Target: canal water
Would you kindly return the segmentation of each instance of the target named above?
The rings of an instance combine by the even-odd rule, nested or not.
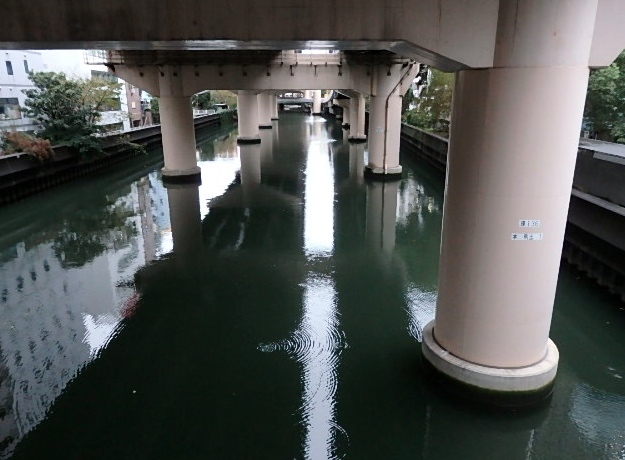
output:
[[[620,303],[565,265],[561,269],[551,335],[562,354],[552,401],[537,410],[504,412],[483,409],[441,391],[424,379],[420,355],[421,328],[434,317],[444,179],[426,165],[405,157],[402,181],[374,184],[362,178],[366,145],[349,145],[339,124],[306,115],[287,114],[270,130],[263,130],[261,145],[236,147],[236,132],[215,132],[197,145],[203,185],[163,187],[158,151],[110,170],[0,209],[0,459],[309,459],[625,459],[625,311]]]

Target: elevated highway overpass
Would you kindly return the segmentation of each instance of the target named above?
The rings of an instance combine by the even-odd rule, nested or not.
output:
[[[265,124],[271,101],[265,94],[278,89],[339,89],[355,92],[353,113],[360,114],[364,94],[371,98],[368,171],[382,179],[391,179],[401,171],[398,160],[401,98],[421,62],[456,73],[447,174],[436,319],[426,330],[422,354],[438,375],[477,390],[532,397],[550,392],[557,371],[558,351],[548,337],[588,77],[590,68],[609,65],[625,47],[625,3],[620,0],[305,0],[233,0],[226,2],[147,0],[98,2],[66,1],[50,6],[48,0],[4,0],[0,44],[1,48],[86,48],[110,50],[107,56],[112,72],[160,97],[166,174],[173,178],[198,178],[189,96],[206,88],[239,90],[239,128],[242,141],[257,142],[259,125]],[[322,63],[312,56],[306,66],[284,50],[305,49],[344,51]]]

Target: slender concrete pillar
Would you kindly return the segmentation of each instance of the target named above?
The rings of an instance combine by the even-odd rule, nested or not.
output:
[[[258,101],[258,113],[259,129],[272,129],[272,118],[271,101],[270,94],[264,92],[257,95]]]
[[[406,68],[399,65],[390,66],[377,66],[374,70],[375,91],[371,94],[369,133],[369,162],[365,169],[365,173],[369,176],[381,179],[397,179],[401,177],[402,168],[399,163],[399,150],[401,127],[401,115],[402,97],[413,79],[418,72],[419,65]]]
[[[321,115],[321,90],[314,90],[313,95],[313,103],[312,114],[315,115]]]
[[[365,142],[367,138],[365,132],[365,103],[364,96],[360,93],[354,93],[350,100],[350,125],[349,142]]]
[[[238,92],[237,112],[238,110],[238,127],[239,135],[236,141],[241,144],[246,143],[260,143],[258,116],[258,101],[256,93],[253,91],[244,91],[242,90]]]
[[[343,106],[343,119],[342,128],[348,131],[349,131],[350,127],[350,113],[349,102]]]
[[[186,96],[160,96],[160,112],[162,140],[164,157],[163,180],[171,182],[198,182],[200,178],[200,169],[197,165],[196,154],[195,133],[191,103],[191,98]]]
[[[279,119],[278,110],[277,95],[275,93],[271,93],[270,96],[271,117],[271,120],[277,120]]]
[[[499,395],[513,403],[536,400],[550,392],[557,368],[558,351],[548,337],[588,76],[587,66],[597,2],[529,0],[519,7],[516,2],[501,2],[494,69],[460,71],[456,76],[445,196],[439,279],[439,292],[435,320],[424,329],[423,355],[437,375],[448,383],[459,382],[473,394]]]

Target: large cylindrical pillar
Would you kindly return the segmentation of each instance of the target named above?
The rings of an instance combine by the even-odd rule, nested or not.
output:
[[[161,127],[164,161],[162,172],[164,180],[172,182],[185,181],[197,182],[200,178],[200,169],[197,165],[194,123],[190,97],[182,96],[160,96],[160,109]]]
[[[424,331],[423,354],[439,376],[461,383],[472,391],[513,397],[536,398],[549,393],[557,369],[558,351],[548,337],[588,77],[588,60],[596,2],[566,1],[543,2],[534,0],[519,6],[515,2],[501,4],[495,69],[461,71],[457,75],[454,97],[444,205],[444,216],[439,277],[439,292],[435,320]]]
[[[253,91],[238,91],[237,103],[238,119],[238,127],[239,135],[237,139],[237,143],[260,143],[258,116],[258,101],[256,93]]]
[[[314,90],[313,95],[313,103],[312,114],[315,115],[321,115],[321,90]]]
[[[258,102],[258,120],[260,129],[272,129],[272,121],[271,98],[269,94],[265,92],[257,94]]]
[[[365,102],[364,97],[360,92],[351,97],[350,102],[350,122],[349,142],[365,142],[367,138],[365,132]]]
[[[390,79],[382,69],[377,68],[377,92],[371,95],[368,154],[369,161],[365,171],[368,175],[385,179],[400,178],[402,169],[399,163],[399,144],[401,129],[401,85],[396,85],[396,79]],[[401,72],[400,68],[395,72]]]

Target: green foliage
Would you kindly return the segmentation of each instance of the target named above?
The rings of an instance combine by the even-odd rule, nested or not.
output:
[[[448,135],[451,110],[451,106],[454,82],[454,74],[441,72],[435,69],[430,69],[430,73],[429,80],[426,86],[422,91],[420,97],[416,98],[417,106],[415,109],[404,112],[404,120],[408,123],[426,130],[439,132],[444,135]]]
[[[199,110],[206,110],[210,109],[213,103],[210,91],[206,91],[199,93],[192,96],[191,101],[193,107]]]
[[[153,96],[150,100],[150,111],[152,112],[153,122],[155,123],[159,123],[160,121],[160,105],[159,98]]]
[[[593,137],[609,141],[625,143],[625,51],[609,67],[591,71],[589,81],[584,114],[585,118],[585,127],[591,131]]]
[[[96,135],[105,131],[102,126],[97,125],[101,111],[116,104],[118,92],[122,85],[106,79],[69,79],[64,73],[46,72],[30,73],[30,78],[36,88],[23,91],[27,97],[23,111],[26,116],[35,120],[41,127],[37,133],[37,137],[48,140],[53,144],[65,144],[82,153],[101,151],[100,143]]]

